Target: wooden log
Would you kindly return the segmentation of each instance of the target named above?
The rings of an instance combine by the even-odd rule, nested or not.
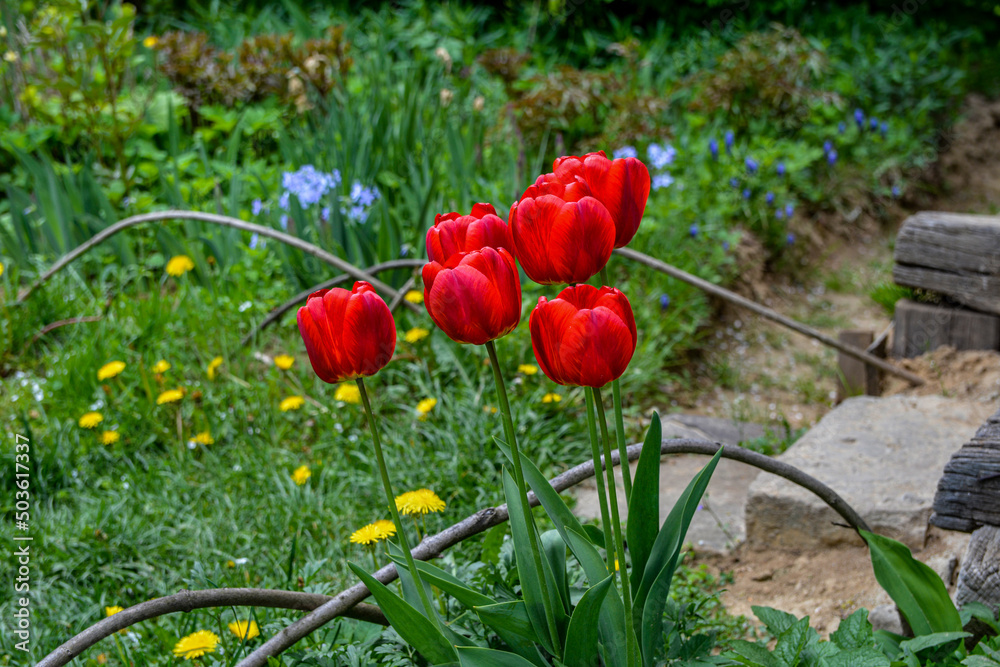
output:
[[[984,525],[1000,526],[1000,410],[979,429],[973,439],[961,447],[946,465],[934,498],[930,522],[938,527],[966,532],[971,532]]]
[[[1000,216],[969,215],[939,212],[921,212],[905,220],[895,243],[893,278],[900,285],[926,289],[947,295],[959,302],[985,312],[1000,314]]]
[[[877,396],[881,395],[883,381],[885,373],[878,368],[867,364],[865,368],[866,378],[866,395]],[[894,325],[891,323],[869,346],[866,351],[875,356],[881,358],[886,358],[888,334],[892,330]]]
[[[893,345],[893,355],[898,358],[908,358],[920,355],[944,345],[950,345],[959,350],[1000,350],[1000,317],[959,308],[918,303],[907,300],[900,300],[895,307],[895,333]]]
[[[838,357],[839,376],[837,386],[838,402],[852,396],[869,393],[867,366],[863,361],[839,352]],[[838,333],[838,340],[842,343],[863,349],[867,348],[874,341],[874,332],[865,330],[845,330]]]
[[[992,526],[984,526],[974,531],[961,566],[956,593],[956,603],[961,606],[971,602],[979,602],[992,608],[995,613],[1000,603],[1000,527]]]

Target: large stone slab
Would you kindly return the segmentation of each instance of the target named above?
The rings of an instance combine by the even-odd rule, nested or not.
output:
[[[852,397],[833,410],[779,458],[821,480],[836,491],[865,518],[871,529],[920,550],[924,545],[935,488],[951,455],[974,435],[983,422],[994,412],[996,406],[932,396]],[[746,508],[747,543],[754,549],[785,548],[818,548],[859,542],[852,530],[839,526],[844,520],[817,497],[793,483],[762,472],[750,487]]]
[[[692,522],[685,540],[704,552],[723,553],[745,540],[744,510],[749,486],[757,476],[757,469],[738,462],[722,459],[717,467],[702,503]],[[668,415],[662,420],[664,438],[689,438],[706,439],[727,444],[737,444],[765,436],[765,430],[757,424],[697,415]],[[691,479],[702,469],[709,459],[703,456],[689,455],[663,457],[660,472],[660,521],[662,522]],[[600,519],[600,511],[596,485],[591,480],[575,487],[576,505],[573,513],[584,519]],[[620,469],[616,469],[616,481],[619,493],[619,505],[624,519],[628,517]],[[631,469],[634,478],[635,466],[633,462]]]

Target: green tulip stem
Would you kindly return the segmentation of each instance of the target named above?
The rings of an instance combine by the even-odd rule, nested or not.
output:
[[[612,382],[613,403],[615,415],[615,424],[617,440],[621,461],[628,461],[623,414],[623,406],[619,379],[615,378]],[[623,483],[627,500],[631,498],[632,483],[629,466],[623,463],[622,468]],[[604,285],[611,286],[608,270],[606,265],[600,271],[601,280]]]
[[[518,489],[533,558],[535,568],[538,574],[543,598],[547,601],[551,599],[548,584],[543,567],[536,528],[529,504],[510,406],[496,351],[493,340],[484,343],[490,358],[508,446],[511,450],[515,482]],[[547,602],[544,606],[551,639],[558,655],[562,655],[560,638],[553,611]]]
[[[356,381],[360,394],[371,433],[382,483],[401,547],[406,559],[408,568],[413,579],[427,618],[441,631],[439,619],[432,607],[411,552],[408,541],[395,501],[395,497],[388,474],[376,423],[375,417],[370,404],[363,377],[358,377]]]
[[[609,517],[608,502],[604,480],[600,472],[601,464],[600,446],[598,438],[593,393],[593,389],[587,387],[585,391],[587,415],[592,451],[592,456],[595,468],[595,480],[597,485],[600,507],[602,526],[604,532],[606,555],[610,563],[614,550],[611,538],[611,525]]]
[[[634,664],[632,655],[634,632],[632,612],[632,600],[630,586],[627,574],[624,546],[622,536],[618,500],[614,476],[614,468],[611,462],[611,448],[602,396],[599,387],[593,389],[601,431],[610,499],[610,505],[615,544],[619,566],[618,571],[620,577],[625,609],[625,618],[627,638],[626,644],[628,653],[627,664]],[[628,465],[628,457],[622,459],[621,466],[624,472]]]

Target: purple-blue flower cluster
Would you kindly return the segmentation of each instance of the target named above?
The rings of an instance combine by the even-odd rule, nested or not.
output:
[[[380,193],[377,187],[373,186],[369,188],[362,185],[359,181],[355,180],[352,185],[349,197],[344,202],[350,206],[341,207],[341,213],[351,220],[358,223],[362,223],[366,222],[370,208],[375,201],[381,197]]]
[[[284,210],[288,210],[290,205],[290,196],[295,195],[298,199],[300,206],[306,208],[318,203],[327,192],[341,184],[341,174],[335,169],[329,173],[320,172],[311,165],[306,165],[295,172],[283,172],[282,177],[282,184],[283,192],[279,200],[279,207]]]
[[[636,149],[632,146],[627,145],[613,151],[612,155],[613,159],[636,158],[638,154]]]

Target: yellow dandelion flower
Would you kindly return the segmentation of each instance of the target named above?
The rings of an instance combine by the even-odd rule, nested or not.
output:
[[[159,43],[159,38],[151,35],[145,38],[142,43],[144,47],[152,49]]]
[[[4,266],[2,262],[0,262],[0,275],[1,277],[4,271]]]
[[[518,372],[527,375],[534,375],[538,373],[538,367],[534,365],[530,364],[522,364],[518,366]]]
[[[311,476],[311,469],[306,465],[301,465],[293,471],[291,478],[296,484],[300,486],[304,485]]]
[[[334,398],[335,400],[347,403],[358,404],[361,402],[361,397],[359,387],[354,383],[345,383],[338,385]]]
[[[490,414],[497,414],[498,410],[497,407],[491,405],[487,405],[483,407],[483,411]]]
[[[93,428],[103,421],[103,416],[101,413],[92,411],[87,413],[80,417],[78,423],[80,427],[89,429]]]
[[[4,55],[4,59],[6,62],[13,63],[18,61],[19,57],[17,53],[11,50],[7,50]]]
[[[106,364],[99,369],[97,375],[99,381],[112,378],[118,375],[126,368],[126,364],[121,361],[113,361]]]
[[[274,357],[274,362],[276,366],[280,369],[284,370],[288,370],[293,364],[295,360],[292,356],[286,354],[282,354]]]
[[[199,433],[192,438],[192,441],[198,444],[207,445],[211,445],[215,443],[214,439],[211,435],[209,431],[204,431]]]
[[[170,259],[166,266],[166,271],[169,275],[177,277],[181,276],[185,273],[195,268],[195,266],[192,259],[185,255],[179,255]]]
[[[284,398],[279,405],[280,410],[284,412],[295,410],[297,410],[303,406],[305,401],[303,397],[296,395],[295,395]]]
[[[105,609],[106,617],[109,617],[120,612],[124,610],[124,608],[120,606],[106,606]]]
[[[414,327],[407,331],[404,336],[404,340],[409,343],[416,343],[429,336],[430,332],[426,329],[418,327]]]
[[[544,403],[559,403],[562,399],[561,395],[557,393],[548,393],[543,396],[542,401]]]
[[[164,373],[171,368],[171,364],[166,361],[161,359],[152,367],[152,372],[160,374]]]
[[[236,564],[234,560],[231,559],[226,561],[226,566],[230,568],[235,568]]]
[[[221,356],[217,356],[210,361],[207,367],[207,376],[209,380],[214,380],[216,375],[216,369],[223,364],[223,360]]]
[[[410,290],[404,295],[405,300],[411,303],[418,304],[423,303],[424,299],[423,293],[417,290]]]
[[[102,444],[106,445],[110,445],[115,443],[120,440],[120,435],[118,431],[113,430],[103,431],[101,438]]]
[[[426,514],[432,512],[439,512],[446,508],[445,502],[438,497],[436,493],[429,489],[424,488],[414,491],[406,492],[395,498],[396,505],[398,511],[405,515],[416,514]]]
[[[107,657],[105,653],[101,653],[96,656],[96,661],[98,665],[105,665],[107,661]]]
[[[438,402],[436,398],[425,398],[417,404],[416,410],[418,417],[422,420],[426,419],[427,414],[435,407]]]
[[[257,621],[249,620],[237,620],[228,624],[228,628],[238,639],[248,641],[260,635]]]
[[[373,545],[379,541],[385,539],[386,535],[384,531],[375,524],[368,524],[353,532],[349,538],[351,543],[360,544],[367,546]]]
[[[178,641],[173,650],[174,655],[178,657],[182,657],[187,660],[200,657],[207,653],[214,652],[219,642],[219,637],[210,631],[200,630],[185,637]]]
[[[169,390],[160,393],[156,401],[157,405],[176,402],[182,399],[184,395],[184,390],[180,388]]]
[[[396,534],[396,528],[394,524],[391,520],[382,519],[377,521],[373,524],[382,534],[384,539],[392,536]]]

